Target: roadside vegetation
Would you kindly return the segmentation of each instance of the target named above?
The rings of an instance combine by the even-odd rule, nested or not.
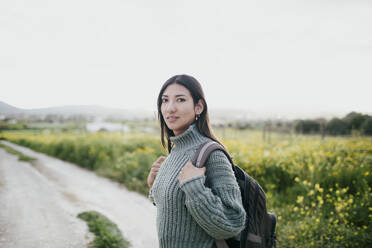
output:
[[[27,156],[20,152],[15,150],[12,148],[0,142],[0,148],[6,149],[5,150],[9,153],[15,155],[17,155],[19,160],[21,161],[32,162],[36,160],[37,159]]]
[[[113,222],[103,215],[98,212],[94,211],[81,212],[77,217],[87,222],[88,227],[90,232],[94,233],[95,238],[89,246],[91,248],[127,248],[131,247],[130,242],[124,238],[121,232],[117,226]]]
[[[247,129],[224,128],[215,130],[217,135],[229,150],[236,164],[245,170],[261,184],[267,193],[269,210],[275,212],[278,216],[277,236],[279,247],[370,247],[372,243],[371,235],[372,231],[372,141],[370,137],[346,136],[297,135],[293,133],[270,132],[264,138],[262,132]],[[158,156],[166,155],[166,151],[161,147],[158,135],[140,133],[101,132],[93,133],[48,133],[36,134],[19,132],[3,133],[0,136],[7,140],[73,163],[124,184],[129,188],[147,196],[148,190],[146,179],[152,164]]]

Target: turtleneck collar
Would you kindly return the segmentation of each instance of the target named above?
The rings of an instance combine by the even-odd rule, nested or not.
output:
[[[180,149],[184,149],[193,146],[202,142],[203,142],[203,140],[204,136],[200,133],[196,124],[196,122],[193,122],[183,133],[177,136],[171,136],[170,139],[174,144],[173,150],[174,149],[178,150]]]

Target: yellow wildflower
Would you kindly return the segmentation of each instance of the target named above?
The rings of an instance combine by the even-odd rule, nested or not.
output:
[[[315,188],[318,192],[320,187],[320,186],[317,182],[317,184],[315,184]]]
[[[297,203],[301,204],[303,202],[304,198],[303,196],[298,196],[297,199]]]

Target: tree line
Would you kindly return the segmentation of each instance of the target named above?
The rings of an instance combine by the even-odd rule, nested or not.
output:
[[[336,135],[348,135],[357,134],[369,136],[372,136],[372,116],[356,112],[352,112],[341,118],[333,118],[327,122],[325,119],[321,119],[311,120],[312,119],[304,120],[297,120],[295,126],[295,132],[303,134],[313,134]]]

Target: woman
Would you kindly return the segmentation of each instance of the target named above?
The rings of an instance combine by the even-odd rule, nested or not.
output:
[[[222,151],[213,151],[203,168],[197,168],[190,162],[195,152],[202,143],[212,140],[218,142],[210,127],[207,106],[201,86],[195,78],[187,75],[176,75],[165,82],[160,91],[157,102],[158,108],[158,116],[161,128],[161,141],[164,147],[167,147],[169,153],[167,157],[159,157],[153,164],[147,180],[150,189],[149,196],[157,207],[157,229],[160,248],[209,248],[216,247],[215,241],[229,238],[238,235],[244,228],[246,215],[242,203],[240,190],[235,178],[231,165]]]

